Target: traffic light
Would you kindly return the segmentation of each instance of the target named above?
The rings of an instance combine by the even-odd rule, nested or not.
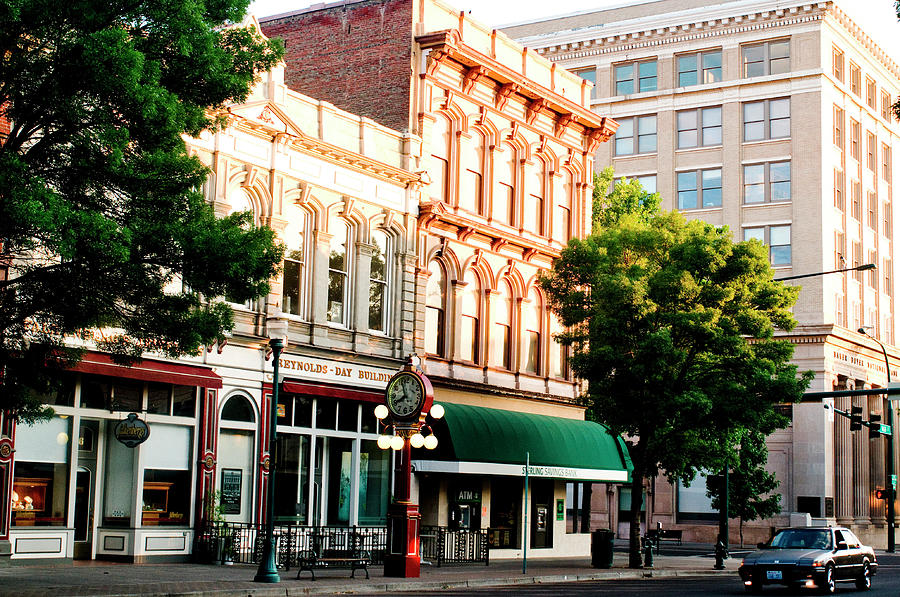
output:
[[[869,439],[877,439],[881,437],[880,429],[881,416],[882,415],[870,412],[869,417]]]
[[[875,497],[880,500],[882,499],[887,500],[889,497],[888,490],[886,489],[876,489],[875,492]]]
[[[862,407],[856,406],[851,406],[850,417],[850,431],[856,431],[862,429]]]

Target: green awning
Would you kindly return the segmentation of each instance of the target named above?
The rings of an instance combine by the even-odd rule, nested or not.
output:
[[[626,482],[633,467],[623,440],[611,434],[605,426],[594,422],[464,405],[443,403],[445,410],[444,422],[448,437],[438,435],[444,460],[417,460],[416,456],[428,458],[431,454],[421,451],[414,455],[414,464],[417,472],[436,472],[523,476],[527,452],[530,464],[529,476],[571,479],[575,481]]]

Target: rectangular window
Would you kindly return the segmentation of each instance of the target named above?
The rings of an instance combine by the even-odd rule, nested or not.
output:
[[[678,66],[678,86],[683,87],[701,84],[718,82],[722,80],[722,50],[714,50],[687,54],[678,56],[677,62]]]
[[[16,439],[15,466],[11,499],[11,525],[16,526],[65,526],[68,501],[69,469],[68,462],[71,443],[71,418],[54,417],[48,420],[36,422],[25,430],[25,425],[20,426]]]
[[[867,76],[866,79],[866,104],[874,110],[876,107],[877,100],[876,85],[875,81],[871,78]]]
[[[867,193],[867,219],[868,227],[874,231],[877,231],[878,227],[877,200],[877,196],[875,192],[871,191]]]
[[[850,89],[853,94],[860,96],[861,94],[861,72],[859,67],[852,62],[849,63],[850,85]]]
[[[650,175],[638,176],[634,178],[639,182],[646,193],[652,194],[657,192],[657,177],[656,174]]]
[[[862,248],[861,243],[857,241],[852,243],[852,260],[851,267],[856,268],[860,267],[862,264]],[[863,272],[858,270],[853,272],[853,278],[858,282],[862,283],[863,279]]]
[[[867,131],[867,142],[866,149],[867,153],[866,160],[866,166],[870,171],[875,172],[876,168],[876,152],[877,144],[875,135],[871,131]]]
[[[834,105],[833,114],[833,143],[843,151],[844,147],[844,135],[843,131],[844,123],[844,110]]]
[[[861,130],[860,123],[851,118],[850,121],[850,157],[858,161],[860,160],[860,152]]]
[[[590,95],[592,99],[597,97],[596,94],[597,90],[596,83],[596,68],[590,68],[573,70],[573,73],[577,75],[586,81],[588,81],[593,84]]]
[[[614,66],[615,80],[615,95],[626,95],[638,92],[652,91],[657,89],[657,63],[655,59],[647,61],[638,61],[621,64]]]
[[[874,269],[868,270],[867,282],[869,287],[877,290],[878,279],[878,275],[877,270],[873,268]],[[873,264],[877,264],[877,258],[875,249],[868,252],[868,259],[867,263]]]
[[[747,78],[786,73],[790,71],[790,40],[786,39],[757,44],[742,46],[743,77]]]
[[[844,256],[845,252],[845,236],[843,232],[837,231],[835,233],[835,269],[845,269],[845,260]]]
[[[862,221],[861,209],[862,197],[862,187],[860,182],[856,180],[851,180],[850,186],[851,194],[851,216],[858,221]]]
[[[882,91],[881,96],[881,116],[885,121],[890,122],[891,120],[891,100],[890,95],[887,91]]]
[[[770,262],[774,267],[791,265],[791,246],[790,225],[780,225],[778,226],[762,226],[758,227],[744,228],[743,235],[743,240],[747,241],[753,239],[755,239],[769,246]]]
[[[844,209],[844,173],[839,170],[834,170],[834,206],[843,211]]]
[[[368,323],[369,329],[382,332],[386,331],[388,289],[388,273],[389,269],[388,246],[388,238],[383,232],[379,231],[373,234],[371,243],[374,250],[371,258],[370,269],[369,312]]]
[[[743,141],[748,142],[769,139],[786,138],[790,136],[790,102],[788,98],[752,102],[743,104]]]
[[[886,144],[882,144],[882,179],[890,184],[892,180],[892,169],[891,148]]]
[[[833,47],[832,57],[833,65],[833,75],[839,82],[844,82],[844,55],[842,51],[835,47]]]
[[[790,161],[768,163],[748,165],[744,165],[744,182],[743,195],[745,204],[791,201],[791,165]]]
[[[721,168],[683,172],[677,173],[678,195],[678,207],[682,210],[721,207],[722,201],[722,179]]]
[[[883,217],[883,232],[884,236],[888,238],[892,238],[892,207],[890,202],[884,202],[882,211]]]
[[[677,113],[678,145],[679,149],[703,146],[713,146],[722,144],[722,107],[712,107],[693,110],[682,111]]]
[[[657,116],[648,116],[619,119],[619,129],[616,131],[614,148],[616,156],[644,153],[652,153],[657,151]]]
[[[883,292],[889,296],[892,296],[893,292],[892,279],[892,259],[886,257],[883,261],[883,271],[884,285]]]

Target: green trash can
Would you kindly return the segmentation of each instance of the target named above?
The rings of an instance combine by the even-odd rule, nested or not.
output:
[[[608,569],[612,567],[613,561],[614,532],[609,529],[597,529],[592,532],[591,545],[591,566],[595,568],[603,568]]]

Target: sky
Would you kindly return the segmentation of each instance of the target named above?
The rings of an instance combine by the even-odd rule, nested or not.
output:
[[[469,11],[473,17],[485,24],[496,28],[510,24],[604,7],[638,4],[646,0],[558,0],[551,2],[539,0],[446,0],[461,10]],[[839,0],[838,5],[878,43],[900,65],[900,26],[893,8],[894,0]],[[318,3],[307,0],[254,0],[249,10],[260,17],[297,10]]]

